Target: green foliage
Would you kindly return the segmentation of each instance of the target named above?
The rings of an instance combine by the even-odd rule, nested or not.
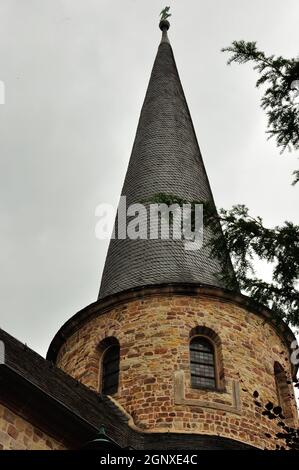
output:
[[[227,247],[230,253],[240,288],[255,300],[270,307],[276,316],[299,328],[299,296],[298,292],[299,268],[299,226],[287,221],[281,227],[268,228],[264,227],[261,217],[254,218],[250,216],[247,208],[243,205],[238,205],[229,210],[220,209],[220,219]],[[254,264],[257,259],[273,264],[272,282],[269,283],[256,277],[254,268]],[[212,244],[212,252],[221,259],[223,247],[223,242],[214,237]]]
[[[261,100],[261,106],[266,112],[268,119],[268,129],[269,138],[274,137],[279,148],[284,152],[287,148],[290,150],[299,150],[299,107],[294,98],[296,91],[298,97],[299,61],[295,59],[286,59],[280,56],[276,57],[274,55],[266,56],[265,53],[257,49],[256,42],[247,42],[243,40],[233,42],[231,46],[222,49],[223,52],[229,52],[231,56],[228,61],[228,64],[235,62],[242,64],[253,61],[255,70],[259,73],[259,77],[256,83],[257,88],[264,84],[265,90]],[[299,172],[296,170],[294,184],[299,181]]]
[[[297,170],[293,172],[293,174],[295,177],[294,181],[293,181],[292,185],[295,185],[299,180],[299,170]]]
[[[256,399],[259,395],[259,394],[256,390],[253,395],[256,413],[261,415],[264,419],[268,419],[275,423],[277,427],[277,431],[271,434],[266,431],[265,436],[271,443],[276,442],[276,450],[291,450],[295,451],[299,450],[299,427],[292,427],[287,425],[287,420],[283,413],[282,407],[278,405],[274,406],[273,402],[269,402],[263,403],[260,399],[259,403]],[[291,393],[290,398],[294,401],[294,395],[295,394]],[[296,381],[295,388],[298,384],[298,381]],[[248,392],[248,390],[243,389],[243,391]]]
[[[299,226],[287,221],[280,227],[268,228],[264,227],[261,217],[254,218],[249,215],[248,209],[243,205],[235,205],[231,210],[220,209],[218,216],[215,206],[211,202],[195,201],[187,201],[177,196],[158,192],[149,202],[169,205],[176,204],[180,206],[189,202],[193,209],[198,204],[203,204],[204,209],[203,213],[204,227],[208,226],[214,236],[209,244],[212,257],[217,257],[223,269],[219,275],[233,291],[237,286],[253,299],[269,307],[278,319],[282,319],[296,327],[299,327],[299,296],[298,292],[299,272]],[[272,279],[270,283],[256,277],[254,265],[258,259],[273,265]],[[226,267],[229,260],[229,252],[236,276],[232,277]],[[221,223],[222,230],[218,230]]]
[[[173,204],[179,204],[177,205],[181,206],[184,204],[188,203],[187,200],[181,198],[175,195],[168,194],[159,192],[161,193],[156,193],[150,200],[149,202],[155,204],[167,204],[165,205],[170,206]]]

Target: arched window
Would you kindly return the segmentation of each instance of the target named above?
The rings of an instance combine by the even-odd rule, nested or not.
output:
[[[216,375],[215,366],[215,353],[214,346],[211,341],[207,338],[203,336],[197,336],[192,338],[190,342],[190,358],[191,380],[191,387],[195,387],[214,389],[217,387]]]
[[[278,402],[282,410],[284,416],[288,419],[293,418],[292,405],[292,399],[289,385],[287,376],[282,366],[276,361],[274,365],[274,370],[275,380]]]
[[[102,357],[101,390],[102,393],[108,395],[113,395],[118,391],[119,377],[120,348],[118,344],[112,344],[105,350]]]

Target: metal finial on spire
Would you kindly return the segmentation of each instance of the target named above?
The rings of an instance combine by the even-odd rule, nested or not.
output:
[[[165,31],[166,33],[170,26],[168,19],[171,15],[171,13],[169,13],[170,7],[171,6],[166,6],[161,12],[159,16],[161,16],[160,22],[159,25],[160,28],[164,33]]]
[[[171,6],[167,6],[161,11],[160,15],[161,17],[161,21],[166,20],[171,16],[171,13],[169,13],[170,7]]]

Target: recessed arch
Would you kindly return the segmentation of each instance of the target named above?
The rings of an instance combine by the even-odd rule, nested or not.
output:
[[[189,346],[190,364],[191,386],[193,388],[204,388],[212,390],[224,390],[224,377],[222,351],[220,337],[215,331],[208,327],[198,325],[191,329],[189,335]]]
[[[286,419],[293,419],[293,415],[292,402],[293,401],[292,394],[290,389],[288,377],[283,367],[277,360],[274,364],[274,373],[276,390],[277,394],[278,402]]]
[[[212,329],[206,326],[197,325],[190,330],[189,337],[192,338],[192,337],[200,335],[201,336],[205,336],[211,340],[214,344],[220,347],[221,345],[221,341],[219,335]]]
[[[100,354],[100,360],[99,383],[99,391],[106,395],[113,395],[118,392],[119,380],[120,356],[120,345],[118,340],[114,337],[107,337],[101,341],[98,347]]]

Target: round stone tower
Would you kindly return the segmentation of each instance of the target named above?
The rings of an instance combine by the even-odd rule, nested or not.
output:
[[[118,214],[115,226],[116,237],[110,242],[98,300],[76,314],[61,328],[50,345],[48,356],[60,368],[98,393],[121,411],[133,430],[144,435],[144,448],[151,448],[151,435],[165,436],[170,448],[186,446],[213,449],[275,448],[276,441],[266,436],[274,436],[277,431],[277,422],[262,415],[253,398],[253,392],[258,391],[262,401],[280,405],[290,427],[297,424],[297,412],[291,383],[296,373],[289,360],[294,337],[287,325],[274,319],[270,310],[255,303],[240,293],[236,285],[226,280],[235,278],[228,254],[226,267],[211,255],[207,242],[216,234],[205,228],[203,248],[188,251],[184,240],[174,239],[150,238],[148,224],[143,235],[133,238],[117,236],[126,228],[126,220]],[[162,36],[142,110],[122,193],[126,206],[143,203],[148,207],[150,201],[158,194],[174,195],[185,201],[207,201],[216,213],[213,198],[167,33],[169,21],[161,21]],[[217,235],[222,236],[220,224]]]

